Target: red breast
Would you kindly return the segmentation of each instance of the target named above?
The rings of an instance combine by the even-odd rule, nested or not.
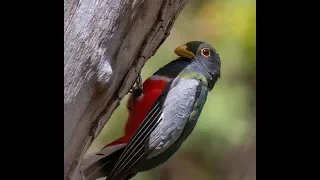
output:
[[[110,146],[118,144],[128,143],[135,132],[146,116],[148,112],[152,106],[154,102],[161,93],[164,88],[170,79],[169,79],[165,77],[154,75],[147,79],[143,84],[143,94],[142,94],[138,97],[137,98],[134,104],[131,103],[129,97],[128,103],[131,107],[130,106],[131,111],[129,111],[129,115],[124,129],[124,136],[108,144],[103,148]]]

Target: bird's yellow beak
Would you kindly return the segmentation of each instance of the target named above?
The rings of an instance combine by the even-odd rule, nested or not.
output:
[[[178,56],[187,58],[191,59],[195,58],[195,54],[188,50],[186,49],[189,48],[185,45],[182,45],[178,47],[174,50],[175,54],[179,55]]]

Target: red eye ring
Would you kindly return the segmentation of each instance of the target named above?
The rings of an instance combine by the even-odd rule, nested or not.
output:
[[[205,57],[209,57],[211,53],[210,54],[210,49],[208,48],[202,48],[201,51],[201,55]]]

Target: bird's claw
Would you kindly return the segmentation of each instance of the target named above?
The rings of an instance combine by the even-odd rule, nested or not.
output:
[[[131,93],[135,90],[137,89],[141,89],[142,91],[143,87],[141,75],[141,71],[140,74],[139,72],[135,81],[135,83],[136,85],[131,88],[129,92]]]

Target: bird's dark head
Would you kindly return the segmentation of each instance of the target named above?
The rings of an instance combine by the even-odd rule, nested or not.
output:
[[[212,89],[215,83],[220,76],[220,73],[221,63],[219,55],[215,49],[209,44],[204,42],[198,41],[191,41],[187,43],[176,48],[174,52],[179,56],[185,58],[191,59],[194,63],[190,63],[192,68],[197,68],[194,70],[198,70],[203,71],[204,74],[209,81],[209,85],[210,89]]]

